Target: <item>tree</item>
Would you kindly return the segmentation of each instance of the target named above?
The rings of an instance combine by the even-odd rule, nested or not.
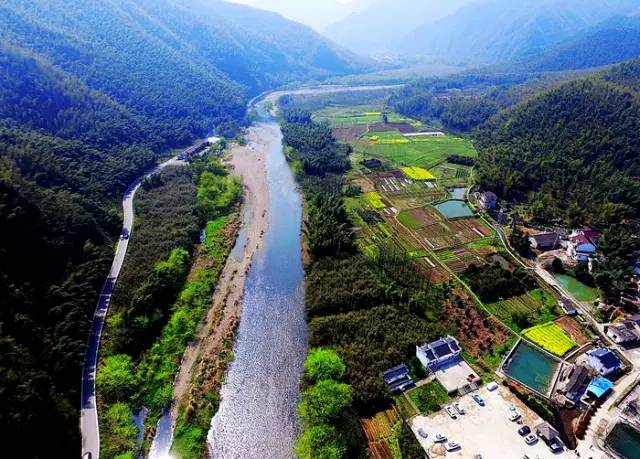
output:
[[[330,380],[323,380],[306,390],[303,395],[303,399],[299,407],[301,416],[308,424],[312,425],[324,422],[334,421],[341,417],[345,410],[351,406],[352,398],[352,390],[350,385]]]
[[[346,366],[338,354],[333,350],[322,348],[317,348],[310,351],[305,361],[304,366],[306,375],[312,382],[316,383],[320,381],[331,379],[338,380],[342,379],[346,370]]]
[[[295,453],[299,459],[341,459],[346,451],[346,447],[341,442],[335,427],[327,424],[321,424],[308,428],[298,439],[295,446]]]
[[[101,394],[108,400],[112,401],[125,399],[133,389],[135,385],[134,369],[131,357],[125,354],[120,354],[107,357],[104,362],[103,366],[99,368],[96,379],[96,383]]]

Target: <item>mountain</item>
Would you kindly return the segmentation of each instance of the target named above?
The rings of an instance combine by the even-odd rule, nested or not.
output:
[[[512,67],[532,71],[556,71],[589,68],[622,62],[640,56],[640,17],[623,17],[617,16],[585,30],[570,39],[534,55],[528,56],[514,63]]]
[[[428,22],[418,27],[396,43],[394,48],[398,53],[435,56],[452,60],[464,60],[489,63],[516,59],[543,49],[568,39],[582,30],[614,16],[630,14],[640,6],[640,0],[545,0],[533,2],[514,2],[510,0],[490,0],[482,3],[468,5],[454,13],[434,23]]]
[[[313,27],[316,31],[321,32],[331,23],[342,20],[350,14],[363,10],[369,6],[374,0],[352,0],[347,2],[336,0],[306,0],[302,2],[299,0],[235,0],[239,3],[245,3],[257,8],[277,12],[287,18]]]
[[[354,51],[364,55],[375,55],[389,49],[391,44],[404,36],[406,32],[423,24],[432,22],[445,17],[474,0],[423,0],[419,1],[411,0],[377,0],[371,5],[362,11],[350,15],[346,18],[327,26],[325,33],[332,40]]]
[[[183,146],[213,129],[232,136],[244,121],[247,98],[264,90],[299,79],[316,78],[362,70],[363,62],[304,26],[284,19],[279,15],[216,0],[3,0],[0,4],[0,235],[0,425],[8,450],[22,449],[27,457],[73,457],[79,454],[80,440],[78,431],[80,372],[93,309],[113,255],[113,245],[121,228],[120,199],[127,186],[171,149]]]
[[[64,0],[37,0],[32,2],[8,0],[0,4],[0,37],[4,42],[29,49],[61,70],[78,78],[94,90],[101,91],[139,115],[164,122],[154,126],[160,135],[175,143],[184,142],[190,133],[207,131],[211,126],[242,118],[246,98],[271,87],[297,80],[357,72],[361,67],[354,56],[332,44],[308,28],[284,19],[279,15],[217,0],[117,0],[113,2]]]
[[[603,226],[640,216],[640,99],[637,91],[640,78],[640,59],[613,68],[594,76],[562,84],[494,117],[480,129],[476,137],[479,150],[478,177],[482,187],[496,192],[500,197],[511,201],[528,203],[534,218],[540,221],[563,219],[570,225],[590,223]]]

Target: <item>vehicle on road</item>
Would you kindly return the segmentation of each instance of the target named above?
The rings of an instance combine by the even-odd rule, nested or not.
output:
[[[509,414],[508,419],[513,422],[515,422],[521,418],[521,414],[517,411],[514,411]]]
[[[528,445],[532,445],[534,444],[538,441],[538,437],[534,434],[530,434],[525,437],[525,441]]]
[[[525,425],[519,429],[518,430],[518,434],[521,436],[525,436],[531,433],[531,430],[529,426]]]
[[[129,239],[130,234],[128,229],[126,228],[124,228],[121,234],[120,238],[121,240],[125,240]]]
[[[445,410],[447,413],[452,419],[456,419],[457,417],[455,409],[450,405],[449,405],[445,407]]]
[[[425,429],[419,428],[418,431],[419,436],[425,439],[429,436],[428,435],[426,431],[423,430]]]
[[[436,433],[434,440],[435,443],[439,443],[447,441],[447,437],[439,433]]]
[[[463,407],[457,402],[453,404],[453,405],[458,414],[463,415],[465,414],[465,411]]]
[[[457,450],[461,448],[461,445],[458,443],[454,441],[449,441],[445,446],[447,451],[449,452]]]
[[[485,403],[482,397],[478,394],[473,394],[472,397],[480,406],[485,406]]]

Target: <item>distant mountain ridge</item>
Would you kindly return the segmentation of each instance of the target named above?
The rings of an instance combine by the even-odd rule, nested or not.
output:
[[[492,0],[465,6],[454,13],[434,23],[429,22],[417,28],[395,44],[394,48],[398,53],[409,54],[417,54],[447,58],[489,63],[515,59],[538,51],[567,39],[582,30],[616,15],[627,15],[637,10],[640,5],[639,0],[546,0],[539,2],[514,2],[510,0]]]
[[[567,40],[538,53],[524,58],[514,63],[513,66],[531,71],[558,71],[590,68],[617,63],[640,56],[640,16],[629,17],[617,16],[581,32]]]

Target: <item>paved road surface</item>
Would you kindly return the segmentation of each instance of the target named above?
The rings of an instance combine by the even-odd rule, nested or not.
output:
[[[129,238],[119,240],[114,258],[106,280],[99,297],[91,328],[91,332],[88,340],[83,369],[81,393],[81,411],[80,426],[82,437],[82,454],[91,453],[91,459],[99,459],[100,441],[95,394],[95,373],[98,357],[99,346],[104,323],[110,302],[112,292],[124,262],[129,242]],[[134,216],[133,201],[135,194],[141,183],[142,178],[150,176],[158,172],[168,166],[185,164],[176,158],[172,158],[158,166],[130,185],[123,197],[123,206],[124,216],[122,233],[131,235],[133,228]]]

